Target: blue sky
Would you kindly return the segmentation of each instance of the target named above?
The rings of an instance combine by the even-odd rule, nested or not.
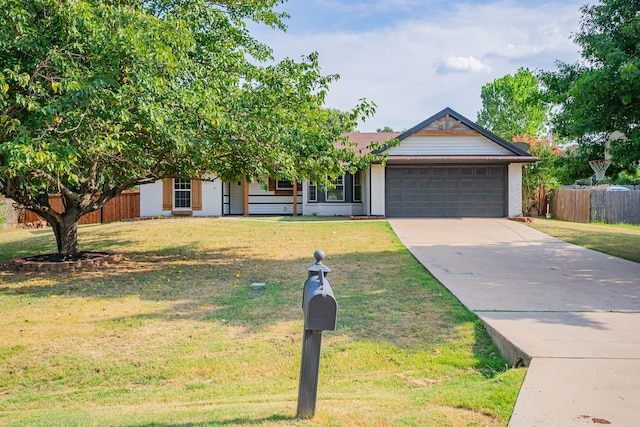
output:
[[[291,15],[286,33],[262,27],[251,27],[257,39],[273,48],[276,59],[287,57],[296,59],[315,51],[319,53],[322,70],[326,74],[339,74],[342,78],[331,87],[326,106],[344,110],[352,108],[361,97],[373,101],[378,105],[376,115],[358,127],[362,131],[372,131],[387,125],[396,130],[407,129],[446,107],[450,107],[474,121],[481,106],[480,92],[483,85],[507,74],[512,74],[519,68],[555,70],[555,61],[573,62],[579,59],[578,48],[569,37],[579,29],[580,8],[587,0],[484,0],[453,2],[425,0],[290,0],[279,8]]]

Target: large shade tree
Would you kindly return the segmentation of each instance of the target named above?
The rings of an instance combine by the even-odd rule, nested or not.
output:
[[[587,160],[604,158],[606,145],[617,130],[626,136],[611,141],[609,150],[614,162],[607,173],[613,175],[624,169],[635,171],[640,157],[640,11],[637,1],[619,0],[602,0],[596,4],[583,6],[581,10],[582,15],[580,29],[572,38],[580,46],[582,59],[574,64],[559,63],[556,71],[541,72],[540,76],[546,85],[549,102],[556,107],[557,113],[553,119],[555,131],[561,136],[578,144],[574,157],[582,160],[584,169]]]
[[[354,152],[348,144],[334,145],[342,132],[352,129],[361,118],[371,113],[373,106],[364,101],[346,114],[323,109],[325,93],[336,76],[321,75],[316,53],[297,61],[287,59],[274,64],[268,47],[250,36],[246,23],[251,20],[284,30],[284,14],[277,12],[278,0],[4,0],[0,12],[0,193],[42,216],[52,225],[60,254],[78,253],[77,222],[82,215],[100,208],[122,190],[168,177],[213,176],[225,179],[270,176],[326,182],[345,170],[363,166],[369,159]],[[61,193],[65,212],[56,212],[49,204],[49,194]]]

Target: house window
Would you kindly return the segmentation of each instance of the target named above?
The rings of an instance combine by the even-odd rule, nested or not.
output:
[[[276,191],[287,190],[293,190],[293,183],[289,180],[283,180],[277,179],[276,182]]]
[[[192,194],[191,179],[184,179],[178,178],[174,180],[174,209],[179,210],[187,210],[191,209],[191,192]]]
[[[344,176],[340,176],[335,179],[332,183],[334,188],[326,190],[326,201],[331,202],[342,202],[345,200],[344,187]]]
[[[357,171],[353,176],[353,202],[361,202],[362,200],[362,194],[361,175],[361,171]]]
[[[318,185],[309,183],[307,187],[308,191],[308,202],[317,202],[318,200],[318,195],[317,186]]]
[[[269,177],[268,182],[268,191],[274,192],[275,195],[292,195],[295,186],[294,181],[283,179],[276,179]]]

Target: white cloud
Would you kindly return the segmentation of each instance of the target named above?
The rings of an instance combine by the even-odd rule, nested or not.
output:
[[[475,72],[490,71],[491,68],[472,56],[463,57],[459,56],[450,56],[434,64],[438,74],[445,74],[455,72],[457,73],[462,72]]]
[[[387,125],[399,130],[408,128],[445,107],[450,107],[474,121],[481,106],[480,92],[483,85],[507,74],[512,74],[520,67],[555,70],[555,60],[573,62],[578,59],[578,47],[569,39],[572,32],[578,31],[581,4],[585,0],[569,0],[552,4],[523,6],[514,0],[496,0],[479,4],[467,3],[450,6],[434,14],[430,7],[417,7],[410,15],[412,19],[373,23],[365,30],[318,31],[318,21],[313,32],[301,30],[285,34],[268,33],[256,34],[257,38],[273,47],[277,59],[285,56],[296,58],[314,51],[319,51],[321,65],[325,74],[340,73],[341,79],[332,86],[326,103],[331,108],[350,109],[363,97],[374,101],[378,106],[377,114],[361,127],[361,131],[370,131]],[[412,4],[411,0],[399,0],[398,4]]]
[[[353,12],[362,13],[370,13],[373,11],[386,11],[398,9],[407,9],[420,7],[424,0],[362,0],[358,1],[350,0],[316,0],[313,2],[323,7],[335,10],[341,13],[349,13]]]

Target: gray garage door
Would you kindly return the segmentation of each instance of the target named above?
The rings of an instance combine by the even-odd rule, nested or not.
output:
[[[506,217],[506,167],[498,165],[478,166],[404,166],[404,167],[388,165],[386,169],[386,216],[392,217]]]

